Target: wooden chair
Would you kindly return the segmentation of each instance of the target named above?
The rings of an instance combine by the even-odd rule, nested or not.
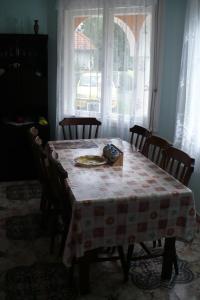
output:
[[[52,200],[51,205],[53,209],[53,216],[51,241],[50,252],[52,253],[54,249],[55,238],[57,234],[61,234],[61,241],[60,245],[59,254],[62,255],[64,248],[67,235],[71,218],[71,213],[70,190],[67,184],[66,179],[68,175],[67,171],[63,168],[58,159],[58,154],[54,151],[48,155],[48,160],[49,166],[48,170],[50,187],[52,194],[51,200]]]
[[[162,157],[162,152],[171,146],[171,144],[166,140],[158,136],[153,135],[149,137],[148,137],[143,148],[142,154],[149,158],[152,161],[159,166],[161,165]]]
[[[142,154],[149,158],[152,161],[159,166],[161,166],[162,160],[162,155],[163,151],[170,147],[171,145],[168,141],[158,136],[153,135],[149,137],[148,137],[143,148]],[[161,247],[161,241],[159,238],[158,242],[158,246]],[[156,245],[156,241],[153,241],[153,246],[155,249]]]
[[[182,183],[187,186],[194,170],[194,166],[195,160],[188,155],[187,153],[183,152],[183,151],[171,146],[166,149],[162,151],[161,167],[170,174],[177,179]],[[175,273],[178,274],[178,268],[176,251],[175,244],[175,239],[174,242],[173,247],[171,247],[169,252],[173,260],[173,262],[175,269]],[[130,260],[135,260],[140,259],[140,257],[138,258],[132,259],[132,255],[134,247],[132,244],[131,246],[129,246],[127,257],[128,263],[130,263]],[[150,255],[143,258],[145,258],[154,257],[154,255],[150,253],[149,252]],[[155,249],[156,245],[156,241],[153,242],[153,246]],[[161,245],[161,240],[158,240],[158,243],[160,247]],[[165,247],[169,247],[168,242],[165,246]]]
[[[68,230],[69,219],[70,211],[69,203],[65,201],[67,190],[66,186],[64,189],[64,180],[67,176],[67,172],[63,169],[59,162],[54,157],[50,158],[49,152],[43,148],[42,141],[39,136],[35,136],[38,132],[34,131],[35,135],[33,135],[32,144],[32,149],[36,166],[38,173],[38,178],[40,182],[42,190],[42,194],[41,199],[40,208],[43,214],[43,225],[45,226],[50,223],[51,230],[50,231],[51,236],[50,251],[52,254],[54,247],[55,237],[59,232],[62,236],[61,240],[60,253],[62,253],[62,249],[64,249],[64,244]],[[59,229],[62,227],[62,230]]]
[[[70,139],[86,139],[97,138],[98,136],[99,126],[101,126],[101,122],[99,121],[95,118],[73,117],[68,117],[70,118],[64,118],[61,122],[60,120],[59,125],[62,127],[63,137],[65,140]]]
[[[131,136],[130,143],[135,145],[134,146],[140,151],[142,151],[146,140],[151,134],[149,130],[145,128],[138,125],[134,125],[133,127],[128,130],[131,132]]]
[[[165,150],[164,150],[162,154],[162,158],[161,167],[171,175],[175,178],[179,180],[180,182],[186,186],[188,185],[189,181],[194,170],[195,159],[190,157],[188,154],[181,150],[174,147],[170,147]],[[178,273],[178,268],[176,250],[174,244],[173,255],[173,261],[176,273],[177,275]],[[155,240],[154,242],[154,248],[155,246]]]
[[[45,151],[43,147],[43,143],[39,136],[36,134],[38,134],[38,130],[34,127],[32,127],[29,131],[29,137],[30,145],[35,165],[38,178],[39,181],[41,186],[42,192],[41,196],[40,209],[43,213],[48,209],[49,203],[49,198],[52,196],[49,192],[48,176],[47,172],[46,159],[46,155]]]
[[[177,179],[183,184],[186,186],[188,185],[189,181],[194,170],[195,159],[190,157],[188,154],[181,150],[174,147],[171,147],[163,151],[163,156],[161,165],[163,169]]]

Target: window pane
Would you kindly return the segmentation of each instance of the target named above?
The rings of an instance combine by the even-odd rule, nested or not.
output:
[[[88,113],[93,112],[99,113],[101,109],[101,83],[102,49],[103,19],[102,15],[90,16],[75,17],[74,20],[75,31],[74,32],[74,64],[75,78],[74,89],[75,99],[74,104],[76,113],[82,114],[83,115]]]
[[[150,13],[128,11],[122,8],[117,10],[116,14],[109,14],[109,28],[103,28],[103,16],[101,13],[91,15],[79,16],[74,17],[74,48],[73,69],[75,75],[73,89],[73,104],[76,115],[92,115],[100,113],[104,101],[104,110],[114,119],[119,116],[123,116],[124,120],[130,120],[131,116],[136,115],[139,123],[141,118],[148,116],[150,68],[151,17]],[[103,29],[108,33],[108,37],[103,37]],[[104,70],[108,79],[103,81],[103,74]],[[106,61],[105,70],[101,69]],[[106,53],[107,57],[102,57]]]
[[[142,116],[147,115],[148,111],[149,73],[150,74],[150,20],[148,15],[132,13],[127,14],[115,14],[114,19],[114,30],[113,77],[116,89],[112,91],[113,95],[115,98],[115,104],[112,108],[113,113],[121,114],[128,117],[136,110],[138,116]]]

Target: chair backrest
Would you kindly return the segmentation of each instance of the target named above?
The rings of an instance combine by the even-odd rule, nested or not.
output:
[[[145,128],[138,125],[134,125],[133,127],[128,130],[131,132],[131,136],[130,143],[135,145],[134,146],[140,151],[142,151],[147,137],[149,137],[151,133],[150,132],[149,130]]]
[[[162,161],[162,152],[171,146],[171,144],[166,140],[158,136],[152,135],[146,139],[145,145],[144,145],[142,153],[151,160],[155,163],[160,166]]]
[[[39,136],[36,136],[32,143],[32,148],[34,160],[37,171],[38,178],[41,184],[46,183],[48,179],[46,178],[48,177],[47,170],[46,160],[47,158],[44,150],[42,145],[42,141]]]
[[[66,216],[66,222],[69,222],[71,217],[71,210],[70,195],[70,189],[67,184],[66,179],[67,177],[68,179],[68,174],[66,170],[65,171],[58,159],[58,155],[54,150],[53,152],[49,154],[48,158],[49,166],[49,175],[52,193],[53,193],[53,204],[54,208],[59,210],[61,214],[62,215]]]
[[[195,159],[191,158],[188,154],[181,150],[174,147],[171,147],[163,151],[162,166],[162,168],[168,172],[170,174],[177,179],[182,183],[187,186],[194,170]]]
[[[98,137],[98,133],[99,127],[101,124],[101,122],[95,118],[74,117],[68,117],[70,118],[64,118],[61,122],[60,120],[59,124],[62,128],[63,134],[63,136],[65,140],[70,139],[87,139],[96,138]]]

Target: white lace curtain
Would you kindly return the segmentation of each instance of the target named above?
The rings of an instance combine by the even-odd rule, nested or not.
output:
[[[178,95],[177,115],[175,137],[175,145],[182,149],[195,158],[195,173],[192,178],[192,186],[195,192],[196,199],[200,198],[199,184],[200,176],[200,87],[199,89],[200,81],[200,0],[190,0],[188,2],[185,26],[184,39],[183,45],[180,77]],[[200,209],[200,202],[197,207]]]
[[[101,136],[116,136],[129,140],[129,128],[135,124],[147,127],[155,121],[150,120],[150,111],[154,112],[151,105],[155,106],[155,95],[152,96],[152,90],[156,91],[157,80],[152,76],[155,72],[155,49],[153,41],[155,41],[154,32],[156,16],[156,0],[75,0],[71,1],[62,0],[58,1],[58,47],[57,114],[57,124],[65,116],[87,116],[96,117],[102,121]],[[59,139],[59,126],[56,133]],[[154,61],[154,71],[152,67]]]

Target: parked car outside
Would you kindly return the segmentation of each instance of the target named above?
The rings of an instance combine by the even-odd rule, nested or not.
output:
[[[101,103],[101,90],[102,78],[101,73],[90,72],[92,73],[86,72],[88,73],[82,73],[79,80],[77,85],[76,102],[76,108],[80,110],[101,112],[100,111]],[[114,84],[114,82],[112,82],[112,89],[111,93],[112,97],[112,111],[116,109],[117,103],[117,90]]]
[[[101,73],[97,72],[83,72],[79,77],[76,88],[76,98],[75,102],[76,110],[87,112],[95,112],[99,113],[101,110],[101,101],[102,81],[102,77]],[[113,78],[111,90],[112,104],[112,113],[115,114],[115,113],[129,115],[133,105],[134,95],[134,75],[133,71],[128,70],[126,71],[113,71]],[[141,98],[143,94],[142,86],[141,87]],[[137,95],[139,98],[140,96],[138,93]],[[148,87],[147,90],[148,93]]]

